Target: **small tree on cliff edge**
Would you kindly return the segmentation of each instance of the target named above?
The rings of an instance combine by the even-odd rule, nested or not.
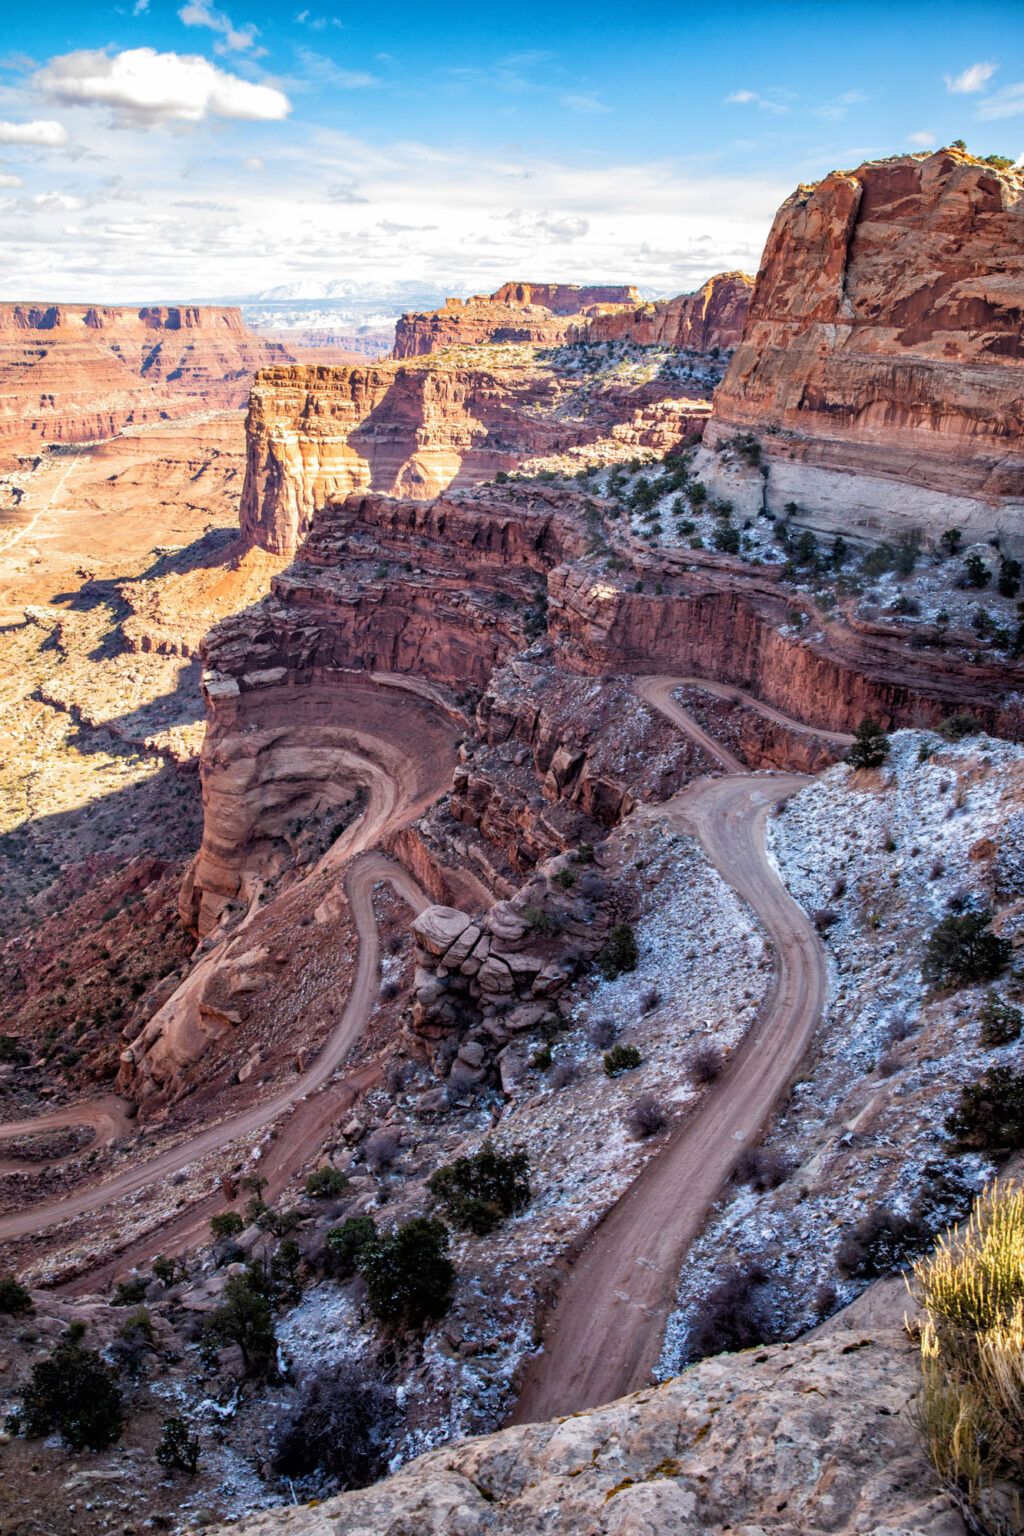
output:
[[[881,766],[889,753],[890,745],[887,735],[878,723],[870,719],[865,719],[857,728],[854,741],[845,760],[855,768],[876,768]]]

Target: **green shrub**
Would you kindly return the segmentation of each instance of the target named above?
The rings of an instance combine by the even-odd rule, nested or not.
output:
[[[264,1376],[272,1371],[276,1346],[276,1338],[271,1303],[258,1284],[256,1276],[248,1272],[229,1276],[222,1305],[209,1315],[203,1334],[203,1344],[207,1357],[220,1346],[234,1343],[240,1350],[246,1373],[255,1376]]]
[[[854,742],[847,753],[846,760],[853,767],[859,769],[879,768],[884,762],[890,750],[889,740],[883,728],[876,722],[870,719],[864,719],[856,729]]]
[[[449,1231],[440,1220],[417,1216],[389,1233],[379,1233],[362,1247],[357,1262],[367,1286],[367,1299],[371,1311],[378,1320],[392,1328],[418,1328],[443,1316],[450,1304],[455,1272],[447,1253],[450,1243]]]
[[[1022,572],[1021,563],[1014,559],[1004,557],[1001,561],[997,584],[1000,595],[1007,597],[1015,597],[1020,589]]]
[[[597,964],[605,978],[610,980],[625,972],[631,972],[636,969],[638,961],[638,950],[633,929],[629,924],[621,923],[614,926],[607,941],[597,955]]]
[[[0,1033],[0,1064],[18,1066],[25,1065],[29,1060],[29,1054],[19,1043],[15,1037]]]
[[[13,1275],[0,1276],[0,1313],[16,1316],[28,1313],[34,1309],[30,1293]]]
[[[178,1417],[171,1417],[163,1422],[162,1437],[155,1453],[157,1462],[167,1470],[179,1470],[193,1475],[197,1472],[200,1450],[200,1442],[197,1436],[190,1435],[185,1421]]]
[[[939,540],[940,546],[946,555],[953,556],[959,551],[963,538],[962,530],[957,527],[952,527],[943,531]]]
[[[946,740],[956,743],[972,735],[980,733],[983,729],[980,721],[974,716],[968,713],[960,712],[947,717],[938,725],[937,731]]]
[[[991,1067],[977,1082],[965,1086],[961,1091],[959,1103],[946,1119],[946,1128],[960,1146],[989,1151],[1013,1150],[1024,1146],[1024,1074],[1015,1073],[1009,1066]]]
[[[238,1212],[229,1210],[215,1214],[210,1221],[210,1229],[214,1239],[219,1240],[235,1236],[244,1230],[245,1224],[242,1217]]]
[[[427,1183],[430,1191],[443,1205],[456,1227],[482,1236],[494,1229],[507,1217],[525,1210],[531,1197],[528,1156],[521,1148],[507,1154],[499,1153],[490,1141],[486,1141],[478,1152],[435,1170]]]
[[[975,552],[967,556],[964,567],[963,579],[966,586],[975,589],[981,589],[987,586],[991,579],[991,572],[981,556]]]
[[[120,1438],[124,1423],[121,1394],[114,1373],[96,1352],[83,1347],[84,1324],[74,1324],[58,1342],[50,1356],[34,1365],[29,1383],[24,1390],[20,1419],[26,1436],[35,1437],[57,1433],[71,1450],[104,1450]]]
[[[921,970],[925,981],[943,986],[955,986],[992,979],[1005,968],[1011,953],[1010,942],[991,933],[989,915],[985,913],[967,913],[960,915],[949,915],[939,922],[928,940]]]
[[[1024,1025],[1024,1012],[1002,999],[994,992],[990,992],[981,1008],[979,1042],[986,1047],[997,1047],[1008,1043],[1018,1038]]]
[[[148,1282],[143,1277],[132,1277],[127,1280],[117,1282],[111,1297],[111,1306],[137,1306],[144,1300]]]
[[[347,1279],[355,1273],[360,1253],[366,1244],[377,1236],[377,1229],[373,1218],[368,1214],[347,1218],[341,1225],[330,1230],[325,1238],[325,1271],[336,1279]]]
[[[342,1171],[330,1165],[325,1165],[310,1173],[305,1182],[305,1191],[310,1197],[320,1199],[334,1198],[340,1195],[348,1188],[349,1180]]]
[[[634,1069],[640,1066],[642,1058],[639,1051],[635,1046],[629,1045],[615,1044],[603,1057],[604,1070],[607,1076],[614,1077],[625,1071]]]

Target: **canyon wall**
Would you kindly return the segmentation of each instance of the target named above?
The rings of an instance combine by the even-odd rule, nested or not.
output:
[[[428,354],[450,346],[508,342],[529,342],[547,345],[560,345],[571,331],[573,322],[590,306],[605,304],[632,306],[640,302],[636,289],[625,285],[588,286],[507,282],[490,295],[478,295],[468,299],[448,298],[441,310],[404,314],[396,324],[393,357],[399,359]]]
[[[304,692],[321,699],[356,673],[402,677],[427,696],[475,702],[478,745],[452,783],[451,814],[497,844],[508,869],[522,869],[580,835],[577,813],[600,825],[615,824],[637,799],[672,792],[654,766],[668,744],[647,726],[642,751],[621,755],[622,744],[644,712],[627,681],[635,673],[705,676],[735,685],[807,724],[847,732],[869,715],[888,727],[932,723],[965,708],[994,724],[1020,670],[915,648],[899,632],[867,631],[817,616],[807,639],[788,626],[792,596],[770,569],[747,567],[698,550],[661,565],[652,580],[648,554],[607,526],[611,545],[595,556],[592,498],[537,482],[451,493],[426,502],[365,493],[326,500],[292,566],[273,578],[271,596],[216,626],[204,644],[209,725],[203,752],[205,833],[188,900],[194,919],[207,929],[234,892],[249,890],[264,853],[258,813],[238,808],[252,779],[252,744],[266,728],[265,709],[273,703],[273,752],[288,761],[281,741],[301,745]],[[753,763],[806,767],[806,742],[763,737],[750,736]],[[552,817],[550,806],[566,801],[573,816]]]
[[[696,292],[629,308],[604,309],[585,318],[570,333],[570,339],[595,343],[607,341],[631,341],[640,345],[663,345],[699,352],[730,351],[739,345],[743,335],[754,279],[743,272],[730,272],[713,276]]]
[[[397,322],[393,355],[397,359],[429,354],[452,346],[524,341],[549,346],[580,342],[631,341],[639,345],[661,345],[696,351],[732,350],[741,340],[753,278],[734,272],[714,276],[696,292],[653,303],[643,303],[634,288],[577,288],[571,285],[505,284],[491,295],[462,300],[449,298],[439,311],[406,314]]]
[[[126,308],[120,307],[0,303],[0,467],[9,467],[22,455],[48,443],[72,444],[112,437],[124,428],[213,410],[238,409],[245,403],[253,375],[259,367],[292,360],[282,345],[258,337],[246,328],[239,309],[187,306]]]
[[[876,540],[920,531],[929,538],[956,524],[971,540],[997,538],[1018,550],[1024,541],[1024,182],[1020,171],[1001,171],[952,149],[870,163],[798,189],[779,210],[766,246],[744,335],[719,392],[696,470],[710,488],[748,515],[765,507],[778,516],[795,503],[797,521],[817,530]],[[748,433],[759,446],[740,451],[735,439]]]
[[[330,497],[360,490],[428,497],[490,479],[532,457],[565,453],[608,438],[628,449],[649,448],[662,454],[703,426],[708,408],[697,385],[670,380],[616,381],[595,389],[570,370],[534,356],[493,360],[482,356],[474,362],[441,367],[430,358],[351,368],[300,367],[264,369],[253,386],[247,422],[247,466],[239,520],[249,542],[276,553],[293,553],[309,527],[314,513]]]

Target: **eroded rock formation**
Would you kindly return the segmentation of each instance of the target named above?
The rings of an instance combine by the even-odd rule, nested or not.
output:
[[[630,341],[640,345],[669,345],[680,349],[704,352],[733,350],[742,338],[754,282],[752,277],[742,271],[715,275],[693,293],[628,308],[604,308],[588,316],[572,334],[579,340],[595,343],[606,341]]]
[[[649,448],[663,453],[702,427],[709,409],[700,383],[660,378],[589,384],[567,365],[534,356],[493,357],[483,352],[475,359],[444,367],[429,359],[351,368],[301,367],[267,369],[259,374],[250,399],[246,477],[241,508],[242,531],[251,542],[276,553],[294,552],[318,508],[331,496],[367,488],[399,496],[433,496],[451,486],[470,485],[518,467],[528,457],[563,453],[608,439],[621,449]]]
[[[13,463],[15,456],[43,443],[72,443],[112,437],[124,427],[188,415],[202,409],[236,409],[244,405],[255,369],[292,357],[284,347],[249,332],[238,309],[190,306],[127,308],[75,305],[38,305],[9,303],[0,305],[0,463]]]
[[[801,524],[876,540],[921,532],[933,537],[954,524],[975,540],[999,536],[1017,547],[1024,538],[1024,178],[1019,171],[1000,171],[954,148],[927,155],[872,162],[796,190],[776,216],[757,278],[744,337],[721,386],[697,469],[708,485],[747,513],[765,506],[778,516],[795,502]],[[735,442],[753,433],[754,447]]]
[[[393,356],[397,359],[432,353],[454,346],[516,341],[555,345],[565,342],[630,341],[640,345],[665,345],[695,351],[731,350],[741,339],[753,280],[746,274],[735,272],[713,276],[697,292],[654,303],[643,303],[633,288],[507,283],[491,295],[463,300],[452,298],[438,311],[406,314],[397,323]]]

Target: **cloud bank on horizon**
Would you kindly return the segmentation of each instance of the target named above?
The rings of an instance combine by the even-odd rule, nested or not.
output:
[[[399,0],[384,14],[354,16],[257,0],[239,17],[202,0],[136,0],[104,10],[57,0],[44,13],[5,20],[6,56],[0,59],[0,297],[116,301],[241,296],[280,287],[313,295],[340,279],[385,292],[411,282],[451,292],[480,291],[509,278],[634,281],[651,292],[677,293],[724,269],[755,270],[774,210],[795,184],[874,156],[931,149],[960,136],[979,152],[1019,156],[1024,147],[1024,12],[1008,2],[886,6],[871,0],[813,8],[799,0],[738,0],[727,14],[689,3],[651,3],[641,21],[602,0],[570,0],[539,27],[528,18],[484,16],[461,2],[427,12]],[[984,36],[984,55],[964,42]]]

